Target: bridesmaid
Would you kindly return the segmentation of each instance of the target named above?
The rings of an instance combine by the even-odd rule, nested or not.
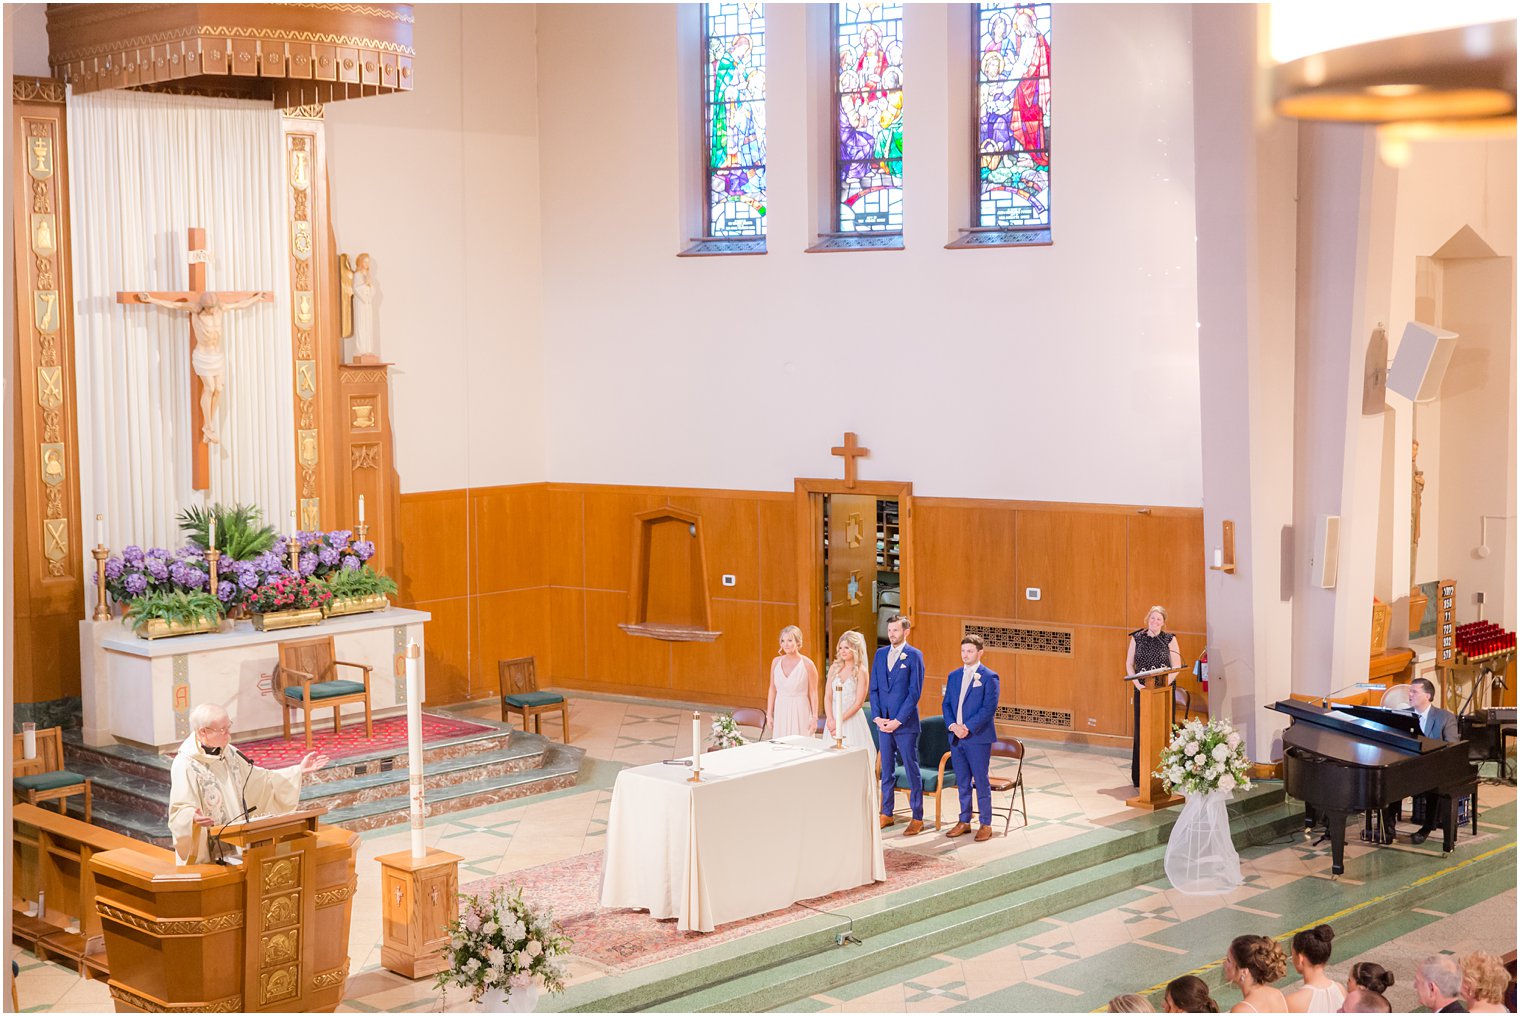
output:
[[[779,654],[772,666],[769,685],[767,714],[771,717],[772,738],[792,736],[816,736],[816,719],[818,712],[816,699],[818,680],[813,663],[801,654],[803,639],[801,628],[790,624],[781,631],[779,639]]]

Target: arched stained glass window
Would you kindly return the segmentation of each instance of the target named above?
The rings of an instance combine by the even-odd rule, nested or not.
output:
[[[1050,67],[1051,5],[995,2],[977,4],[978,157],[979,163],[974,226],[983,230],[1000,230],[1025,236],[1009,236],[1005,242],[1049,242],[1050,216],[1050,176],[1051,90]]]
[[[703,4],[705,69],[704,108],[706,131],[707,230],[710,237],[762,237],[766,231],[765,17],[762,3],[729,2]]]
[[[903,65],[902,40],[903,4],[882,2],[845,2],[833,6],[833,49],[838,61],[836,84],[838,131],[835,228],[841,233],[900,233],[903,228]]]

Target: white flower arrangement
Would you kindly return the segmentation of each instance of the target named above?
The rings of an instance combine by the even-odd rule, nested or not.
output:
[[[1240,736],[1225,719],[1213,719],[1206,724],[1200,720],[1193,720],[1175,727],[1171,743],[1162,751],[1158,768],[1152,775],[1162,780],[1168,793],[1179,790],[1187,794],[1206,794],[1216,791],[1248,790],[1251,786],[1248,774],[1250,764]]]
[[[520,889],[510,897],[503,888],[496,888],[488,897],[470,896],[463,901],[459,917],[448,924],[449,942],[445,949],[450,966],[436,976],[441,989],[451,985],[468,990],[472,1001],[479,1002],[486,990],[499,989],[508,994],[537,980],[549,994],[563,991],[565,972],[557,958],[569,952],[571,942],[553,922],[551,910],[531,906],[523,900]]]
[[[719,714],[712,720],[712,735],[707,746],[711,750],[718,750],[743,745],[750,742],[742,735],[737,724],[731,715]]]

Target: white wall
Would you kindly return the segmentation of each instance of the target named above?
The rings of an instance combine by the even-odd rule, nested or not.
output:
[[[537,75],[534,5],[418,4],[416,8],[417,89],[412,93],[333,103],[326,108],[332,224],[340,251],[372,253],[381,295],[376,320],[381,359],[393,362],[393,415],[397,469],[404,492],[542,481],[545,414],[542,360]]]
[[[947,147],[971,134],[971,110],[947,118],[950,33],[946,6],[909,5],[905,27],[907,251],[804,255],[810,241],[808,155],[830,139],[808,136],[805,77],[810,51],[805,7],[769,8],[770,254],[760,257],[678,259],[681,212],[679,130],[700,128],[675,115],[679,75],[697,73],[698,55],[679,50],[674,6],[553,5],[539,8],[539,75],[548,476],[550,480],[786,489],[797,475],[837,475],[840,466],[827,452],[850,429],[872,450],[861,476],[913,480],[919,494],[1189,505],[1201,504],[1189,13],[1184,6],[1062,6],[1053,25],[1054,247],[946,252],[943,240],[955,232],[945,189],[960,184]]]

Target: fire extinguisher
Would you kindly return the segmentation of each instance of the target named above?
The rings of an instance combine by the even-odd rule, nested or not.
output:
[[[1200,682],[1204,691],[1207,692],[1208,688],[1208,654],[1206,648],[1195,663],[1193,670],[1193,674]]]

